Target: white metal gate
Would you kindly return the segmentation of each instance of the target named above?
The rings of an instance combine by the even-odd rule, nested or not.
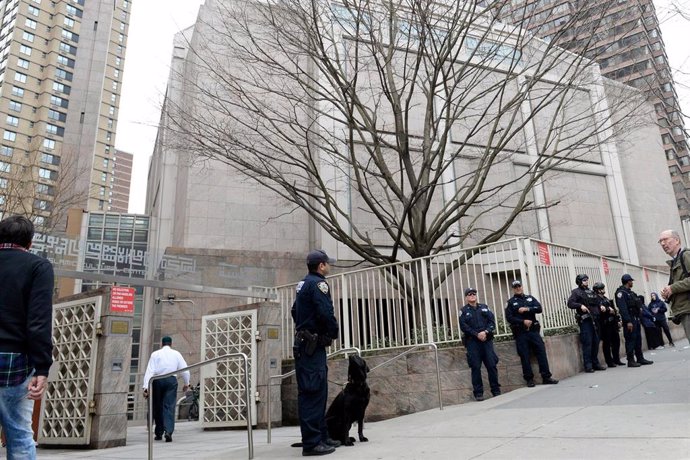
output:
[[[200,396],[200,420],[203,427],[223,427],[246,426],[246,403],[244,393],[245,384],[242,360],[219,361],[215,366],[205,366],[201,371],[202,382]],[[257,310],[204,316],[202,320],[201,357],[205,360],[231,353],[245,353],[248,359],[250,395],[256,395],[256,348]],[[256,421],[256,406],[255,397],[250,397],[251,419]]]
[[[90,444],[91,422],[90,408],[93,402],[94,386],[89,384],[95,378],[98,341],[98,323],[100,318],[102,297],[98,296],[54,305],[53,314],[53,363],[42,407],[40,422],[39,443],[43,444],[76,445],[86,445]]]

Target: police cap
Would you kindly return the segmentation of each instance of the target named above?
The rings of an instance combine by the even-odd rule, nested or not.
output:
[[[335,264],[336,259],[331,258],[322,250],[317,249],[310,251],[306,258],[307,265],[315,265],[321,263]]]
[[[478,291],[474,288],[466,288],[464,291],[464,295],[467,296],[470,294],[474,293],[475,295],[477,292]]]
[[[634,281],[634,280],[630,274],[624,274],[621,279],[622,284],[625,284],[630,281]]]

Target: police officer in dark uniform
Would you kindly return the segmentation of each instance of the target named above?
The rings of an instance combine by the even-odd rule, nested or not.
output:
[[[495,318],[488,306],[477,302],[477,290],[473,288],[468,288],[464,290],[466,303],[461,311],[459,320],[460,328],[463,333],[463,342],[466,347],[468,364],[471,368],[471,372],[474,398],[478,401],[483,401],[483,384],[481,372],[481,364],[483,363],[487,370],[492,395],[497,396],[501,394],[497,368],[498,358],[493,347],[493,337],[495,333]]]
[[[295,326],[295,343],[293,348],[298,389],[298,409],[302,438],[303,456],[314,456],[331,454],[341,442],[329,439],[325,422],[325,415],[328,391],[326,349],[338,336],[339,328],[334,312],[330,289],[325,277],[330,272],[330,265],[336,261],[328,257],[324,251],[314,250],[307,255],[308,274],[297,286],[296,298],[291,311]]]
[[[535,315],[542,313],[542,307],[538,300],[532,296],[524,294],[521,280],[514,280],[512,284],[514,296],[509,299],[505,311],[505,315],[515,338],[516,348],[522,364],[523,375],[528,387],[535,387],[534,376],[530,361],[530,349],[535,353],[539,366],[539,370],[544,384],[557,384],[558,380],[552,378],[544,343],[540,334],[540,325]]]
[[[615,300],[622,319],[628,367],[638,367],[653,364],[653,361],[646,360],[643,355],[641,345],[641,333],[640,320],[641,306],[640,301],[636,293],[632,291],[633,283],[634,279],[628,274],[624,274],[621,279],[622,284],[616,291]],[[634,359],[637,358],[637,363]]]
[[[577,288],[573,289],[567,303],[568,308],[575,310],[575,316],[580,329],[580,336],[585,372],[591,373],[597,370],[603,371],[607,368],[601,365],[598,359],[599,341],[598,329],[600,313],[602,310],[598,296],[588,286],[589,277],[585,274],[578,274],[576,277]]]
[[[599,299],[599,305],[604,308],[601,310],[599,327],[602,344],[603,353],[608,367],[614,367],[625,364],[620,361],[620,339],[619,332],[621,325],[621,320],[617,309],[612,301],[605,296],[605,285],[599,281],[593,285],[593,290]]]

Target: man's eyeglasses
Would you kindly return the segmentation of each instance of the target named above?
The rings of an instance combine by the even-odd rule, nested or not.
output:
[[[474,293],[468,293],[467,296],[475,296],[478,294]]]

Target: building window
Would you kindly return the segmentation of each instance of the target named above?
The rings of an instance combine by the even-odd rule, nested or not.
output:
[[[48,123],[46,125],[46,132],[49,134],[57,135],[62,136],[64,135],[64,128]]]
[[[57,68],[59,69],[55,69],[55,77],[59,79],[64,79],[70,81],[73,79],[73,74],[62,69]]]
[[[39,168],[39,177],[45,179],[49,179],[53,180],[57,179],[57,173],[58,172],[43,168]]]
[[[39,16],[40,12],[41,11],[37,8],[32,6],[28,6],[28,13],[34,16]]]
[[[57,56],[57,61],[59,65],[67,66],[73,68],[74,68],[75,64],[75,61],[64,56],[60,55]]]
[[[8,187],[8,179],[2,178],[0,178],[0,188],[5,189]]]
[[[25,21],[25,26],[27,27],[35,30],[37,26],[37,22],[31,19],[28,19],[28,17]]]
[[[115,66],[120,67],[121,63],[121,58],[119,57],[115,57]]]
[[[53,90],[57,92],[66,94],[70,94],[71,90],[71,87],[59,82],[53,82]]]
[[[27,75],[22,73],[16,72],[14,76],[14,80],[22,83],[26,83],[27,79]]]
[[[60,42],[59,47],[60,51],[63,52],[74,55],[76,55],[77,51],[77,48],[66,43],[62,42]]]
[[[76,43],[79,41],[79,35],[68,30],[64,29],[62,29],[61,34],[62,37],[66,39],[70,40]]]
[[[17,58],[17,66],[22,68],[24,69],[28,69],[30,64],[30,62],[26,60],[19,58]]]
[[[10,163],[8,163],[0,161],[0,172],[8,173],[11,172],[11,167]]]
[[[19,87],[13,86],[12,90],[12,94],[13,96],[22,97],[24,96],[24,89],[23,89]]]
[[[10,126],[17,127],[19,123],[19,119],[16,117],[9,115],[7,115],[6,120],[6,124]]]
[[[20,53],[24,54],[28,56],[31,56],[32,52],[32,48],[25,45],[20,45]]]
[[[54,149],[56,144],[55,140],[45,138],[43,142],[43,147],[48,150],[52,150]]]
[[[7,141],[14,142],[16,139],[17,132],[9,131],[5,130],[3,135],[3,139]]]
[[[109,106],[109,115],[113,116],[115,113],[115,107],[113,106]]]
[[[51,96],[51,104],[57,106],[59,106],[64,108],[68,108],[68,100],[55,96]]]
[[[1,155],[11,157],[13,154],[13,148],[8,146],[3,146],[5,145],[1,146],[0,147],[0,153]]]
[[[101,181],[105,183],[106,181],[107,183],[107,174],[106,172],[102,172],[101,175]]]
[[[72,19],[68,17],[65,17],[63,21],[64,26],[71,29],[72,28],[74,27],[75,21]]]
[[[56,156],[48,153],[42,153],[41,156],[41,161],[44,163],[55,165],[59,165],[59,157]]]
[[[51,196],[55,194],[55,190],[53,186],[46,184],[37,184],[36,187],[36,192],[40,194],[48,195],[52,195]]]
[[[22,104],[18,102],[10,100],[8,105],[9,109],[13,111],[20,112],[22,107]]]
[[[51,119],[63,122],[67,121],[66,120],[66,115],[67,114],[50,109],[48,111],[48,117]]]
[[[35,36],[32,34],[28,32],[24,31],[22,35],[22,37],[25,41],[32,42],[34,41]]]
[[[105,158],[103,160],[103,168],[107,169],[109,166],[109,159]]]

